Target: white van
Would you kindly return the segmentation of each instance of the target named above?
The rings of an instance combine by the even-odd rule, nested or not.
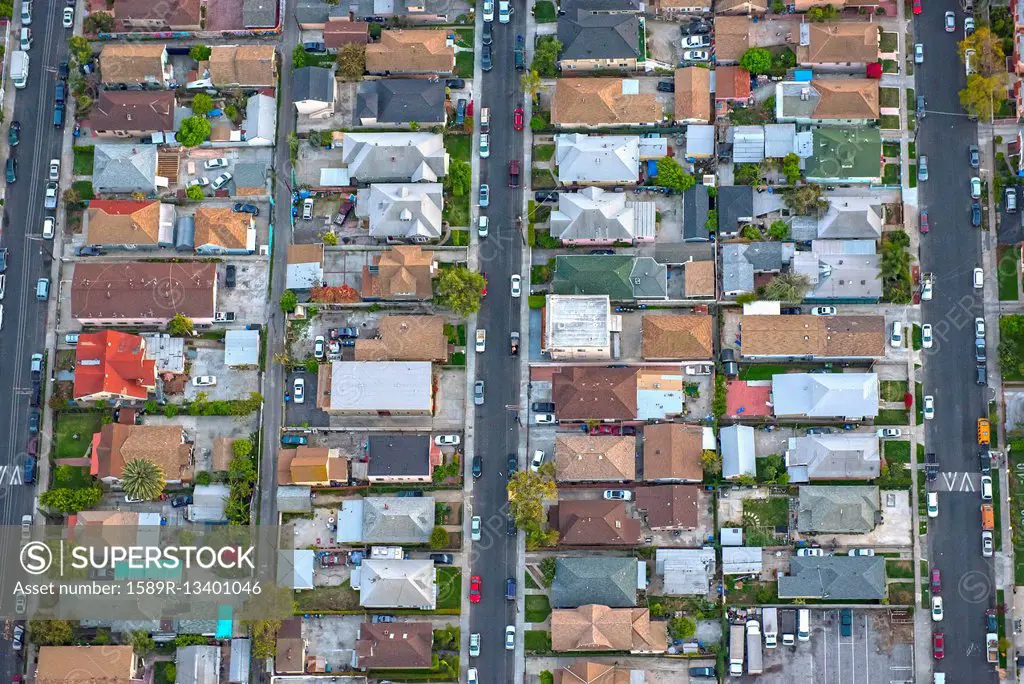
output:
[[[20,31],[20,48],[22,51],[26,51],[30,50],[33,42],[32,37],[31,29],[22,27]]]
[[[797,636],[799,641],[806,642],[810,640],[809,609],[798,609],[798,631]]]

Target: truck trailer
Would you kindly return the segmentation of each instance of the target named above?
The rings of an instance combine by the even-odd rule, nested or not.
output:
[[[755,620],[751,620],[746,623],[747,657],[747,673],[751,675],[763,673],[762,646],[762,640],[759,623]]]
[[[786,646],[794,646],[796,642],[796,611],[793,609],[780,609],[779,614],[780,628],[782,644]]]
[[[24,51],[18,50],[11,53],[11,59],[10,74],[16,88],[21,89],[26,87],[29,74],[29,54]]]
[[[776,648],[778,644],[778,609],[773,607],[767,607],[762,610],[764,641],[765,648],[772,649]]]
[[[744,642],[745,638],[744,627],[742,624],[732,624],[730,627],[729,668],[730,675],[738,676],[743,674],[744,656]]]

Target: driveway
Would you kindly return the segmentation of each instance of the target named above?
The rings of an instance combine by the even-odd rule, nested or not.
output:
[[[185,399],[192,400],[202,391],[209,401],[219,400],[242,399],[259,390],[258,370],[243,370],[224,365],[225,353],[223,349],[213,349],[201,348],[196,350],[196,357],[191,364],[191,377],[212,376],[216,377],[216,385],[196,388],[191,381],[185,387]]]

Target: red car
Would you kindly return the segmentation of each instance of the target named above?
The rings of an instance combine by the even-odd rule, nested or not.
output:
[[[912,10],[914,15],[920,15],[922,12],[922,0],[913,0]]]
[[[481,599],[481,583],[482,581],[480,576],[472,576],[471,580],[469,597],[471,603],[479,603]]]
[[[483,277],[484,281],[484,285],[481,291],[481,296],[486,296],[487,294],[487,278],[486,273],[485,273],[481,271],[480,274]]]
[[[928,219],[928,215],[927,211],[921,211],[919,217],[919,232],[923,234],[928,233],[930,229]]]
[[[595,426],[590,429],[590,435],[621,435],[621,427],[617,425],[610,425],[604,424],[602,425]]]
[[[935,632],[933,636],[933,656],[936,660],[940,660],[944,658],[944,632]]]
[[[522,107],[516,107],[514,111],[514,131],[523,131],[524,127],[524,112]]]
[[[931,569],[931,589],[932,593],[937,594],[941,592],[941,575],[939,569]]]

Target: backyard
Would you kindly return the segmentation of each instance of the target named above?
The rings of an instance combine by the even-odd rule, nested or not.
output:
[[[52,459],[78,458],[85,457],[91,444],[93,434],[99,431],[103,423],[103,414],[99,412],[61,412],[56,414],[56,420],[54,428],[54,445],[50,455]]]

